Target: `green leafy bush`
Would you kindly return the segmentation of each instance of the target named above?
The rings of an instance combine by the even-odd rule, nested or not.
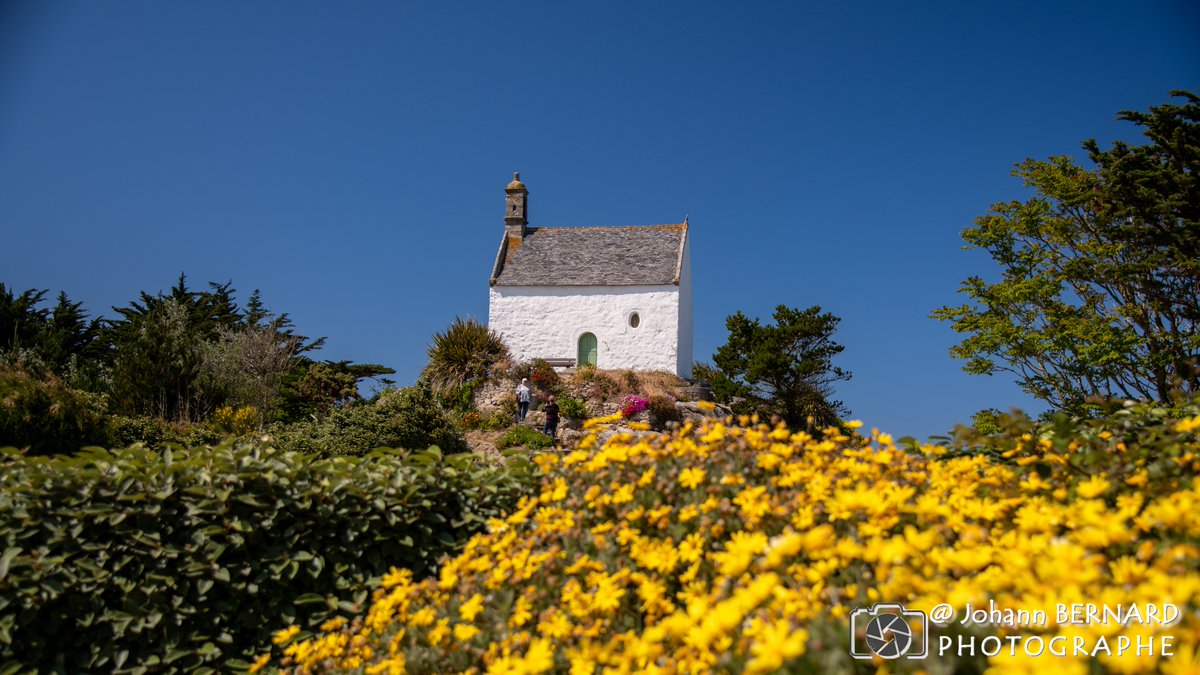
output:
[[[141,443],[152,448],[162,449],[169,444],[187,447],[195,447],[203,445],[216,445],[231,436],[209,426],[197,424],[173,423],[150,417],[131,417],[120,415],[113,415],[108,418],[106,425],[106,444],[110,447],[127,447],[136,443]]]
[[[461,429],[434,401],[430,389],[423,385],[382,394],[377,401],[338,408],[323,420],[302,422],[275,428],[276,444],[291,450],[325,456],[349,455],[359,456],[381,447],[415,449],[424,449],[435,445],[448,454],[464,452],[469,450]]]
[[[560,408],[560,411],[563,416],[578,420],[582,420],[587,419],[588,415],[587,409],[584,402],[567,394],[564,394],[558,397],[557,402]]]
[[[490,430],[500,430],[505,429],[513,425],[515,420],[516,411],[515,397],[511,397],[512,401],[511,410],[507,409],[503,407],[499,410],[495,411],[483,418],[482,424],[482,428]]]
[[[142,447],[111,451],[92,449],[75,456],[23,457],[12,449],[0,451],[0,662],[42,672],[196,672],[209,667],[242,667],[254,648],[268,642],[272,631],[292,623],[311,628],[334,613],[360,609],[374,583],[391,565],[406,566],[419,577],[428,575],[442,556],[456,551],[492,517],[501,517],[529,490],[537,471],[517,456],[501,467],[488,466],[470,454],[442,458],[435,450],[405,454],[385,450],[363,458],[317,459],[275,449],[225,444],[212,449],[158,452]]]
[[[550,437],[530,427],[518,425],[510,428],[496,440],[496,447],[501,450],[512,447],[523,446],[532,450],[548,448],[554,442]]]
[[[103,443],[105,438],[103,401],[100,397],[68,388],[61,379],[50,373],[38,376],[19,367],[3,366],[0,370],[0,444],[26,448],[30,454],[71,453],[84,446]]]

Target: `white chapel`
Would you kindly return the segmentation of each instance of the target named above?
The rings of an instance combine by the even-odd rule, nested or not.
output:
[[[489,327],[500,335],[516,360],[524,361],[541,358],[555,365],[591,364],[603,369],[662,370],[690,378],[693,359],[692,297],[687,218],[680,224],[602,227],[530,227],[528,216],[528,191],[516,173],[506,188],[505,229],[489,281]]]

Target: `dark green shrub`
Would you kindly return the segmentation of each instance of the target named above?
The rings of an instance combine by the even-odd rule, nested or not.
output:
[[[560,411],[563,416],[578,420],[582,420],[587,419],[588,415],[586,405],[582,401],[567,394],[563,394],[557,398],[557,402],[560,408]]]
[[[105,443],[104,417],[105,410],[102,399],[94,395],[68,388],[62,380],[48,372],[39,377],[19,367],[1,366],[0,371],[0,444],[28,449],[29,454],[38,455],[73,452],[84,446]]]
[[[165,443],[172,443],[179,444],[182,439],[180,433],[170,425],[160,419],[145,417],[132,417],[121,415],[114,415],[109,418],[107,424],[107,445],[111,447],[126,447],[138,443],[142,443],[150,447],[161,447]]]
[[[512,447],[523,446],[532,450],[547,448],[552,445],[553,441],[550,437],[530,427],[518,425],[510,428],[496,440],[496,447],[501,450]]]
[[[511,457],[504,467],[489,466],[470,454],[443,457],[435,451],[404,453],[384,450],[366,457],[318,459],[273,449],[225,444],[211,449],[158,452],[142,447],[111,451],[92,449],[73,457],[22,457],[10,448],[0,454],[0,658],[13,672],[195,672],[208,667],[238,668],[279,629],[293,623],[309,629],[335,613],[360,609],[375,581],[392,566],[405,566],[421,577],[432,573],[440,557],[456,551],[492,517],[502,517],[530,490],[537,472],[520,457]]]
[[[376,401],[338,408],[323,420],[301,422],[273,429],[277,444],[291,450],[325,456],[350,455],[359,456],[381,447],[414,449],[424,449],[435,445],[448,455],[469,450],[460,427],[433,401],[431,390],[423,385],[382,394]]]
[[[205,425],[167,422],[158,418],[115,415],[108,418],[106,426],[106,445],[110,447],[126,447],[140,442],[150,448],[163,449],[169,444],[190,447],[196,447],[204,445],[216,445],[232,435]]]

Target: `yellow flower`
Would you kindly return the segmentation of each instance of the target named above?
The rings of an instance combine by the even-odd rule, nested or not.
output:
[[[700,485],[705,480],[705,473],[704,469],[695,467],[690,467],[683,470],[680,474],[678,480],[679,484],[685,488],[689,489],[693,489]]]
[[[453,629],[453,634],[456,640],[463,642],[468,641],[479,633],[479,629],[475,626],[471,624],[456,624]]]
[[[428,635],[430,643],[434,645],[440,645],[450,632],[449,623],[448,619],[443,618],[438,620],[436,626],[430,630]]]
[[[320,627],[321,631],[330,632],[335,631],[339,629],[347,623],[347,619],[342,616],[337,616],[322,623]]]
[[[752,658],[746,668],[746,673],[761,673],[772,672],[782,667],[786,661],[797,658],[804,653],[808,637],[808,631],[793,628],[787,619],[780,619],[768,624],[757,619],[754,621],[762,627],[750,631],[754,636],[754,641],[751,645],[750,651]]]
[[[482,609],[484,599],[478,592],[459,607],[459,615],[462,620],[468,622],[472,622]]]
[[[1084,498],[1089,499],[1102,495],[1112,486],[1103,476],[1097,475],[1084,482],[1078,484],[1076,488],[1077,494]]]
[[[412,574],[411,570],[392,567],[389,571],[383,578],[380,583],[381,588],[385,589],[389,589],[396,586],[405,586],[410,584],[412,580]]]
[[[263,654],[258,657],[250,667],[248,670],[249,673],[257,673],[269,663],[270,659],[270,654]]]
[[[522,595],[517,600],[513,608],[512,613],[509,619],[509,625],[518,628],[525,625],[532,617],[530,600],[526,596]]]
[[[691,533],[678,545],[679,559],[686,563],[691,563],[700,559],[703,555],[704,543],[704,537],[699,533]]]
[[[554,649],[549,639],[543,638],[537,638],[532,641],[524,657],[522,667],[518,672],[531,674],[544,673],[554,668]]]
[[[1174,431],[1181,433],[1185,433],[1195,431],[1200,428],[1200,415],[1194,417],[1181,420],[1174,425]]]
[[[630,502],[633,498],[635,486],[631,484],[622,486],[612,495],[612,503],[615,505]]]
[[[300,627],[297,625],[292,625],[275,633],[272,638],[272,643],[276,645],[282,645],[293,639],[300,631]]]
[[[406,671],[406,660],[403,653],[399,653],[373,666],[366,668],[364,672],[368,675],[405,675]]]

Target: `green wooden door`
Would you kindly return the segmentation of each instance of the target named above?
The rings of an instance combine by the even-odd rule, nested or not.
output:
[[[595,335],[589,332],[581,335],[578,342],[578,348],[577,365],[591,364],[595,366],[597,362],[597,339]]]

